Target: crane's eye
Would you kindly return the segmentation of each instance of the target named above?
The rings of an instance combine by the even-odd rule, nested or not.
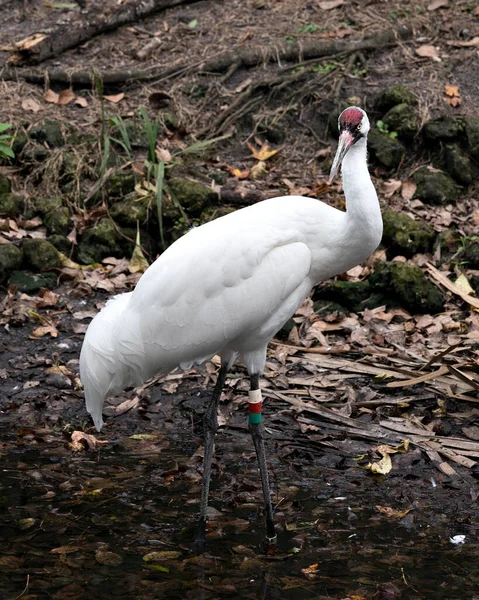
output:
[[[357,125],[356,129],[358,132],[361,131],[361,124]]]

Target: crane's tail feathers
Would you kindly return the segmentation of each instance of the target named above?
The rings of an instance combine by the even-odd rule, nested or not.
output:
[[[103,424],[102,411],[105,398],[108,394],[122,389],[131,383],[140,383],[141,375],[133,368],[133,362],[123,357],[120,338],[127,324],[131,325],[134,320],[133,316],[127,313],[131,292],[113,297],[91,323],[85,336],[80,356],[80,377],[84,387],[86,406],[94,421],[96,428],[99,432]]]

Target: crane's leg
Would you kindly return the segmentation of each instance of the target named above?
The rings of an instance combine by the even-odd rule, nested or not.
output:
[[[249,394],[249,427],[257,456],[261,478],[265,508],[266,530],[266,540],[269,546],[276,544],[277,536],[275,530],[270,492],[269,479],[267,467],[264,440],[264,427],[262,421],[262,400],[261,391],[259,385],[259,375],[253,373],[250,377],[251,388]]]
[[[207,407],[204,417],[204,431],[205,435],[204,452],[204,464],[202,485],[200,507],[200,514],[199,525],[195,541],[197,552],[201,554],[205,551],[205,540],[207,516],[208,499],[211,474],[211,469],[214,447],[214,441],[216,432],[218,428],[218,406],[229,366],[229,362],[222,362],[215,387],[210,401]]]

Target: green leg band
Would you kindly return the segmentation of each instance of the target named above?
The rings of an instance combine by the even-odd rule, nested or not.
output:
[[[249,423],[252,424],[258,424],[262,422],[262,413],[249,413]]]

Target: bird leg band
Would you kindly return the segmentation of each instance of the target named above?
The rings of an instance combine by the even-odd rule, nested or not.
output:
[[[251,424],[258,424],[262,422],[262,396],[260,388],[255,390],[249,390],[249,397],[248,406],[249,422]]]

